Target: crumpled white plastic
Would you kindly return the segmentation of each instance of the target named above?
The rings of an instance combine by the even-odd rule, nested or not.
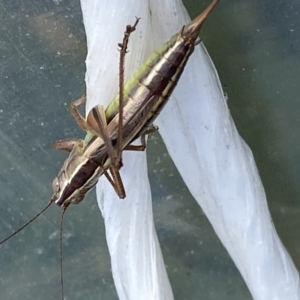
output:
[[[254,299],[272,299],[289,300],[300,299],[300,293],[298,273],[276,233],[268,210],[265,193],[251,151],[239,135],[230,115],[222,90],[217,73],[203,45],[196,48],[172,97],[155,123],[159,126],[159,131],[176,166],[189,189],[205,213],[242,275]],[[174,299],[165,269],[153,222],[152,208],[145,153],[124,152],[121,173],[127,195],[126,200],[120,200],[106,180],[102,177],[97,186],[97,196],[100,208],[105,221],[107,243],[110,251],[113,275],[119,299]],[[121,42],[126,24],[133,24],[136,16],[141,18],[136,32],[131,35],[129,46],[130,53],[126,57],[126,79],[133,73],[151,52],[167,40],[185,24],[190,20],[180,0],[122,0],[81,0],[82,9],[88,44],[88,53],[86,61],[87,111],[97,104],[107,105],[118,92],[119,54],[117,50],[117,43]]]

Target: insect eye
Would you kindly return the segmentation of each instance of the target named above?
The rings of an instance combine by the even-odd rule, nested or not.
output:
[[[52,183],[53,192],[56,193],[58,193],[60,190],[59,181],[57,177],[56,176]]]

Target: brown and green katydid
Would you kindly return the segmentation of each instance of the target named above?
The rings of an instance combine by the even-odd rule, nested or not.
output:
[[[123,87],[122,80],[123,76],[122,61],[126,52],[129,34],[134,30],[138,20],[132,27],[128,26],[124,37],[123,44],[118,45],[124,50],[121,54],[120,87],[120,92],[104,111],[103,106],[96,106],[89,113],[86,120],[78,113],[77,106],[85,102],[85,96],[74,102],[70,106],[72,113],[80,127],[88,132],[84,140],[67,140],[54,142],[54,148],[69,151],[70,153],[58,175],[53,182],[54,193],[48,205],[30,221],[8,237],[0,242],[1,244],[28,225],[54,202],[59,206],[66,207],[71,203],[76,204],[83,200],[84,196],[97,182],[99,177],[104,174],[112,184],[120,198],[125,198],[125,193],[119,172],[122,163],[120,155],[122,150],[143,150],[145,146],[145,135],[153,130],[152,123],[166,103],[177,83],[191,54],[193,53],[201,27],[209,14],[220,0],[213,0],[209,6],[198,16],[151,55],[146,61],[133,75]],[[135,146],[129,145],[140,136],[142,141],[142,146]],[[111,170],[111,177],[106,171]]]
[[[94,107],[88,115],[87,120],[80,116],[76,107],[83,103],[84,97],[76,101],[70,108],[80,127],[89,132],[87,136],[88,142],[80,141],[83,147],[78,150],[78,146],[73,147],[70,155],[53,184],[54,192],[53,199],[56,204],[65,207],[72,203],[79,203],[84,197],[85,193],[93,187],[101,175],[105,174],[115,189],[120,198],[125,198],[125,193],[118,169],[121,165],[120,156],[121,151],[126,149],[137,150],[143,150],[145,146],[143,141],[141,147],[131,146],[129,145],[140,136],[144,142],[144,135],[153,129],[151,125],[165,104],[176,85],[195,46],[202,25],[219,0],[214,0],[201,14],[149,57],[125,85],[122,97],[117,96],[107,108],[105,112],[101,106]],[[124,97],[123,104],[119,106],[119,99]],[[111,172],[112,178],[107,173],[108,168]],[[90,133],[94,135],[91,139]]]
[[[86,193],[94,186],[101,175],[105,174],[113,184],[119,197],[126,197],[118,170],[121,165],[121,151],[128,149],[137,150],[144,148],[144,141],[139,149],[131,146],[132,142],[140,137],[144,140],[144,135],[151,131],[150,126],[163,107],[176,85],[182,73],[188,59],[192,53],[197,42],[199,32],[203,23],[211,11],[220,0],[214,0],[200,15],[151,55],[125,85],[123,90],[121,83],[119,94],[105,110],[101,106],[93,107],[86,120],[80,116],[77,110],[77,106],[84,102],[84,97],[70,105],[73,114],[81,127],[88,132],[84,140],[78,140],[60,141],[55,143],[56,148],[70,151],[70,154],[53,183],[54,195],[45,209],[37,215],[28,223],[0,243],[1,244],[25,227],[40,215],[53,202],[63,207],[67,207],[71,203],[77,203],[83,200]],[[111,176],[107,174],[109,169],[111,172]]]

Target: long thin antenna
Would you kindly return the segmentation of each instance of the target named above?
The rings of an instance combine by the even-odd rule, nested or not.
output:
[[[48,209],[51,204],[52,204],[53,200],[51,199],[49,203],[37,214],[30,220],[14,232],[10,235],[1,241],[0,240],[0,245],[2,244],[18,233],[30,224],[36,219],[45,211]]]
[[[64,206],[61,217],[60,232],[60,265],[60,269],[61,287],[61,292],[62,300],[64,300],[64,288],[63,271],[63,243],[62,245],[63,239],[63,225],[64,215],[68,206],[66,206],[65,208]]]

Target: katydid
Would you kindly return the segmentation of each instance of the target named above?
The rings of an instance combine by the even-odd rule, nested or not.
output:
[[[202,25],[219,0],[214,0],[201,14],[149,57],[125,85],[121,98],[118,94],[105,111],[102,106],[95,106],[88,115],[86,121],[78,112],[76,107],[84,102],[84,98],[75,101],[71,108],[73,114],[79,125],[88,132],[86,138],[88,143],[81,141],[84,145],[78,154],[78,147],[74,146],[60,173],[53,182],[54,194],[52,199],[57,205],[66,207],[71,203],[77,203],[83,200],[85,195],[95,184],[103,173],[109,180],[120,198],[125,198],[125,193],[121,178],[119,174],[119,169],[122,164],[120,158],[121,151],[126,149],[137,150],[145,150],[144,135],[154,130],[151,125],[168,100],[178,81],[190,56],[193,52]],[[129,145],[139,137],[143,138],[141,147]],[[107,173],[108,168],[111,172],[112,178]],[[124,103],[119,105],[120,98]],[[90,133],[94,135],[91,139]],[[119,124],[123,124],[120,128]]]
[[[85,102],[85,96],[70,104],[71,111],[80,127],[88,132],[84,140],[73,139],[54,142],[54,148],[69,151],[70,155],[65,161],[61,170],[53,182],[54,193],[48,205],[27,223],[12,234],[0,242],[1,244],[20,231],[34,220],[48,208],[53,202],[65,208],[71,203],[75,204],[81,202],[87,193],[97,182],[100,176],[104,174],[112,184],[120,198],[125,198],[125,192],[119,172],[121,165],[121,151],[126,150],[145,150],[145,135],[154,130],[152,124],[155,119],[166,103],[175,87],[194,48],[199,43],[198,36],[202,25],[219,0],[213,0],[209,6],[197,17],[176,34],[149,57],[144,64],[140,67],[123,87],[122,81],[123,75],[122,62],[120,70],[120,91],[105,110],[100,105],[93,108],[89,113],[86,120],[79,113],[76,107]],[[137,24],[138,20],[133,26],[127,26],[123,42],[121,46],[121,63],[125,55],[129,36]],[[140,146],[130,145],[136,138],[141,138],[142,142]],[[110,170],[111,176],[107,171]]]

